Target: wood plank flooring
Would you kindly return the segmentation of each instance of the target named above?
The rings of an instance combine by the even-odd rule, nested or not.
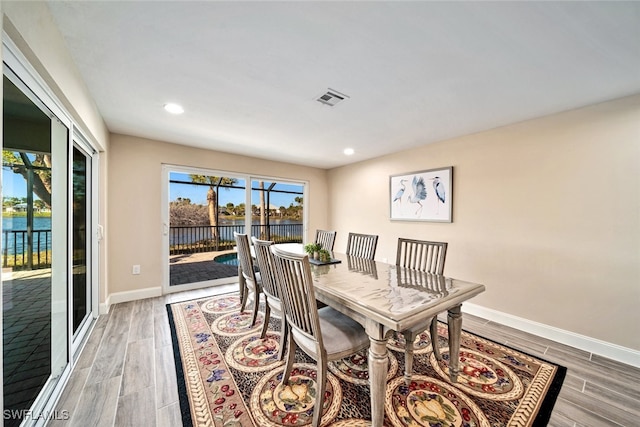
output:
[[[69,420],[53,420],[48,426],[81,427],[99,426],[174,427],[182,425],[178,398],[173,353],[166,309],[166,304],[237,290],[237,284],[233,284],[114,305],[108,314],[98,319],[57,407],[58,411],[67,410],[71,416]],[[464,314],[463,329],[567,367],[568,372],[549,424],[556,427],[640,426],[640,369],[629,366],[473,316]]]

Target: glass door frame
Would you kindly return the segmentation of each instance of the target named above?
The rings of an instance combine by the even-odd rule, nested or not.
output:
[[[242,174],[216,170],[194,167],[190,167],[166,164],[162,164],[162,187],[163,189],[161,199],[162,225],[162,260],[163,270],[162,293],[166,294],[209,287],[214,286],[233,283],[237,278],[236,276],[232,277],[170,286],[170,265],[169,260],[170,232],[169,208],[170,199],[170,173],[173,172],[211,176],[220,176],[243,179],[245,178]]]
[[[65,183],[64,188],[66,201],[62,204],[67,208],[64,221],[66,228],[66,236],[58,239],[69,249],[72,237],[72,215],[69,214],[72,201],[69,196],[72,184],[72,170],[71,165],[74,143],[87,153],[91,153],[91,189],[92,195],[98,195],[99,160],[98,152],[83,134],[63,105],[7,34],[2,32],[3,64],[3,76],[7,76],[28,97],[38,104],[43,106],[61,123],[67,128],[66,161],[66,170],[62,179]],[[87,231],[87,237],[91,236],[91,259],[89,263],[91,271],[91,314],[77,334],[78,340],[74,339],[72,331],[73,327],[71,319],[72,291],[72,281],[70,275],[72,262],[68,249],[61,250],[65,255],[57,265],[56,279],[52,275],[52,280],[62,280],[66,285],[67,328],[66,347],[67,358],[66,364],[57,378],[50,378],[44,386],[30,409],[32,416],[43,415],[38,418],[25,419],[21,426],[44,426],[48,421],[46,415],[65,416],[54,412],[54,408],[68,381],[80,351],[94,325],[99,313],[99,270],[98,222],[99,202],[98,197],[91,197],[91,213],[89,219],[91,223],[91,229]],[[0,404],[4,410],[2,382],[0,383]],[[52,248],[55,263],[56,249]],[[4,141],[0,139],[0,144],[4,150]],[[2,316],[0,316],[0,327],[2,327]],[[2,295],[0,291],[0,305],[2,302]],[[0,190],[2,182],[0,175]]]
[[[162,235],[162,263],[163,267],[162,294],[166,294],[226,284],[237,283],[237,275],[229,278],[171,286],[170,281],[169,248],[169,204],[170,200],[169,189],[170,173],[175,172],[213,176],[221,176],[241,179],[245,180],[245,229],[251,235],[252,215],[246,215],[246,211],[251,211],[252,181],[274,181],[299,185],[303,186],[303,202],[308,200],[309,181],[299,180],[226,171],[168,164],[162,164],[161,184],[163,189],[161,197]],[[308,209],[303,204],[303,240],[307,233]]]
[[[68,194],[73,194],[73,171],[71,166],[73,162],[73,149],[76,148],[87,157],[87,179],[89,183],[86,189],[88,202],[86,208],[87,221],[86,234],[87,265],[87,278],[90,282],[87,287],[87,291],[90,295],[88,299],[88,312],[75,333],[73,331],[73,279],[73,256],[68,256],[69,286],[70,295],[68,299],[70,320],[68,323],[71,340],[71,353],[73,364],[77,360],[90,331],[99,315],[99,270],[98,266],[99,254],[98,214],[99,202],[97,195],[99,194],[98,179],[99,153],[90,144],[77,127],[74,127],[69,154],[69,179]],[[68,247],[73,249],[73,215],[69,215]],[[73,198],[69,196],[68,201],[69,205],[68,212],[73,213]]]

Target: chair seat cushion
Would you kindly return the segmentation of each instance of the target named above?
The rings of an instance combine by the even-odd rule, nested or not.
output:
[[[318,310],[319,319],[325,348],[328,355],[344,353],[350,354],[354,352],[354,349],[360,349],[368,347],[369,343],[369,339],[363,327],[359,323],[340,312],[328,306]]]
[[[244,275],[245,281],[246,286],[253,291],[255,291],[255,285],[251,277]],[[260,273],[255,273],[255,276],[257,283],[258,286],[261,287],[261,280]]]
[[[267,302],[271,309],[280,314],[283,310],[282,303],[280,299],[268,293],[267,291],[263,290],[263,292],[267,298]]]

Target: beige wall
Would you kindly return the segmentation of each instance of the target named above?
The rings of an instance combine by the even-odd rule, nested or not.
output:
[[[162,286],[162,264],[169,261],[162,258],[162,188],[161,177],[163,164],[179,165],[245,174],[253,174],[293,180],[309,181],[310,200],[305,200],[305,207],[309,213],[308,234],[312,239],[316,229],[328,226],[328,198],[326,186],[326,171],[318,169],[275,162],[172,144],[121,135],[112,135],[109,154],[109,176],[108,209],[109,227],[107,234],[109,245],[109,293],[141,291]],[[135,276],[130,273],[134,264],[141,265],[141,274]]]
[[[453,277],[486,284],[487,291],[474,299],[473,303],[508,314],[635,350],[640,350],[639,316],[640,290],[640,95],[439,143],[329,171],[329,189],[331,196],[331,227],[338,231],[336,248],[345,247],[347,232],[352,231],[380,234],[377,258],[394,262],[397,237],[449,241],[445,273]],[[389,221],[389,175],[445,166],[454,166],[453,223],[393,222]]]

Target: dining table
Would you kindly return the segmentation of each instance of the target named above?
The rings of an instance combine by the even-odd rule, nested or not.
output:
[[[384,421],[384,403],[388,365],[387,341],[393,333],[428,329],[432,318],[440,313],[447,312],[450,382],[457,382],[459,370],[459,354],[462,317],[461,304],[484,291],[485,285],[460,280],[442,275],[432,274],[395,265],[333,252],[329,262],[320,262],[310,257],[314,289],[316,299],[349,316],[361,324],[369,337],[368,361],[372,426],[381,427]],[[302,244],[294,243],[277,244],[281,250],[297,254],[304,253]]]

